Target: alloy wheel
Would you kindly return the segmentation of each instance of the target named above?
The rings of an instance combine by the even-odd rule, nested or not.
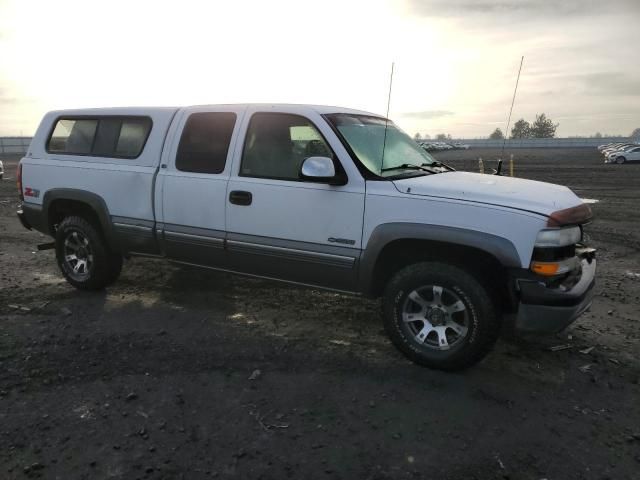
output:
[[[90,276],[93,265],[93,253],[88,238],[80,231],[74,230],[69,232],[64,241],[63,254],[64,252],[64,264],[69,275],[76,281],[84,281]]]
[[[409,293],[404,302],[402,312],[402,321],[416,342],[428,348],[442,351],[447,350],[463,341],[469,330],[469,314],[467,306],[456,292],[438,285],[428,285],[416,289]]]

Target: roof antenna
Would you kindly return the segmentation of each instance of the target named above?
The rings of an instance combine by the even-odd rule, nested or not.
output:
[[[513,96],[511,107],[508,118],[507,127],[505,133],[500,159],[502,159],[503,156],[508,133],[509,131],[510,122],[513,109],[520,76],[523,64],[524,56],[522,56],[516,83]]]
[[[388,97],[387,110],[385,120],[385,128],[384,133],[383,148],[381,165],[381,169],[384,168],[384,160],[386,145],[386,141],[388,124],[388,120],[390,104],[391,95],[393,78],[394,68],[394,62],[392,62],[391,69],[389,88]]]

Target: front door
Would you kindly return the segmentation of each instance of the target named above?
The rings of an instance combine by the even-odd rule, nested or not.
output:
[[[254,109],[247,112],[243,128],[245,132],[243,145],[238,147],[232,174],[228,182],[227,207],[227,249],[234,270],[253,274],[343,290],[355,290],[358,259],[361,247],[364,200],[364,180],[351,170],[346,185],[337,186],[301,180],[299,174],[301,163],[310,156],[330,156],[334,161],[337,171],[344,171],[344,164],[336,154],[337,149],[347,155],[340,145],[331,145],[326,138],[337,141],[322,118],[317,114],[313,120],[293,112],[265,112]]]

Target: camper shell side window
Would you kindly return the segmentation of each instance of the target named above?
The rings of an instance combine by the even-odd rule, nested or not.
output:
[[[57,118],[49,135],[46,146],[47,153],[54,154],[89,156],[130,159],[138,158],[143,150],[152,128],[152,119],[145,116],[65,116]]]

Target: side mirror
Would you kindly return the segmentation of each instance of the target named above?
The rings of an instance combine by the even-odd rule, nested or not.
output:
[[[329,157],[317,156],[313,156],[305,159],[302,164],[299,175],[301,179],[315,182],[326,183],[333,185],[343,185],[347,182],[340,176],[336,175],[336,172],[333,160]]]

